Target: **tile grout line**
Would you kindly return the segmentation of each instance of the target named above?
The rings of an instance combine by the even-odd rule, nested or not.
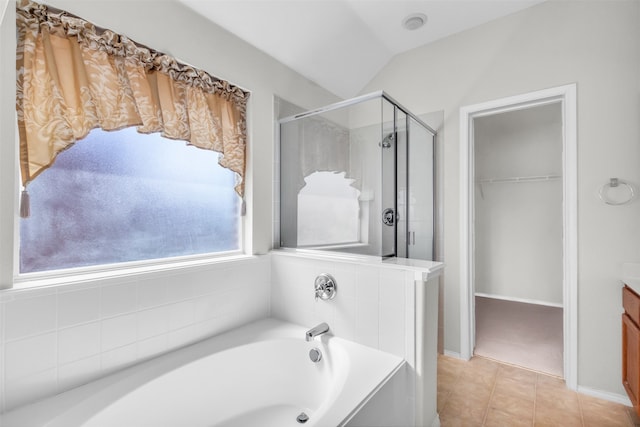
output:
[[[580,394],[576,392],[576,397],[578,401],[578,407],[580,412],[580,416],[581,424],[583,427],[585,426],[584,416],[582,404],[582,399],[580,398]]]
[[[498,373],[501,368],[499,364],[494,375],[493,382],[491,389],[491,392],[489,397],[488,402],[485,408],[485,411],[481,425],[484,426],[486,422],[488,414],[491,404],[496,385],[497,381]]]
[[[459,369],[459,371],[457,375],[456,374],[456,379],[451,388],[452,389],[448,391],[444,402],[442,408],[440,412],[444,412],[445,409],[449,402],[449,399],[454,390],[459,382],[462,376],[462,371],[463,373],[464,369]]]

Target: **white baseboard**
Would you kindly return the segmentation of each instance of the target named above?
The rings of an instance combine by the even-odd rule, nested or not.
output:
[[[583,394],[598,398],[612,402],[621,404],[627,406],[632,406],[631,402],[627,396],[591,388],[583,386],[578,386],[577,391]]]
[[[461,355],[461,353],[448,350],[445,349],[444,351],[444,355],[450,357],[467,361]]]
[[[539,305],[562,308],[563,306],[562,304],[530,299],[519,298],[492,294],[479,293],[475,293],[474,295],[480,297],[490,298],[516,302]]]

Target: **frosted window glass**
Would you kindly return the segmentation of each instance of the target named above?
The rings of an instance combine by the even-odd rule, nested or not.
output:
[[[54,164],[27,186],[31,199],[31,217],[20,221],[20,273],[43,271],[236,250],[240,247],[239,198],[234,191],[235,177],[233,172],[219,166],[217,153],[188,146],[183,142],[163,138],[158,134],[144,135],[131,128],[108,132],[97,129],[57,157]]]

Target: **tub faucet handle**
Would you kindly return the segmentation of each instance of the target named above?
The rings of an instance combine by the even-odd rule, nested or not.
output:
[[[326,273],[322,273],[317,276],[314,283],[315,295],[315,299],[317,302],[318,298],[325,300],[333,299],[337,291],[337,285],[335,279],[330,275]]]

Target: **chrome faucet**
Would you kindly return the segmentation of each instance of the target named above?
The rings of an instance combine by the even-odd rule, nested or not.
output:
[[[330,329],[328,324],[323,322],[324,323],[322,323],[307,331],[305,335],[306,339],[307,342],[311,341],[314,337],[327,333]]]

